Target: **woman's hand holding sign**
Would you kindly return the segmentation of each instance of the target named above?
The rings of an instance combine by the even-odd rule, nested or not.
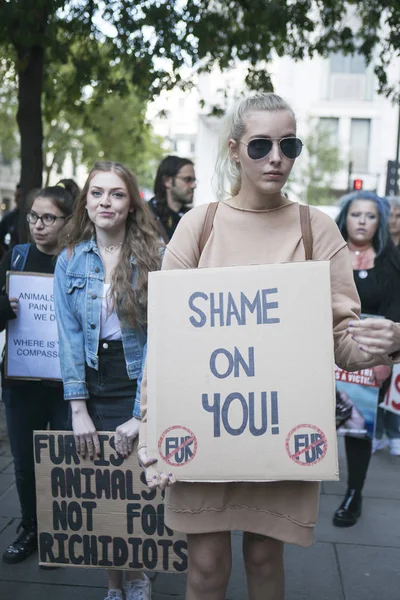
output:
[[[400,325],[388,319],[380,319],[369,318],[358,321],[349,322],[348,331],[359,345],[359,348],[372,355],[391,354],[400,350]]]
[[[117,427],[116,431],[115,440],[115,446],[118,453],[126,458],[132,453],[133,447],[133,443],[134,439],[138,436],[140,424],[140,420],[134,417]]]
[[[93,460],[94,456],[100,456],[100,445],[96,429],[88,412],[86,402],[85,400],[72,400],[71,403],[73,432],[74,432],[76,448],[78,453],[84,458],[86,453],[86,447],[90,459]]]
[[[14,298],[9,298],[10,305],[16,316],[18,314],[19,302],[18,298],[16,298],[12,297]]]
[[[72,422],[77,452],[84,458],[86,453],[86,447],[90,460],[96,456],[100,456],[101,450],[97,432],[92,420],[88,412],[85,400],[77,400],[71,401],[72,417]],[[118,453],[126,458],[131,454],[133,447],[133,442],[139,433],[140,420],[133,418],[117,427],[115,437],[115,448]]]
[[[159,471],[153,466],[157,463],[157,459],[151,458],[148,457],[147,450],[147,446],[142,446],[138,451],[138,457],[139,463],[144,470],[145,471],[146,481],[150,489],[159,487],[162,490],[176,482],[175,477],[171,473],[167,474]]]
[[[383,366],[379,366],[373,367],[374,378],[376,383],[380,388],[386,380],[390,377],[392,371],[392,367],[385,365],[381,365]]]

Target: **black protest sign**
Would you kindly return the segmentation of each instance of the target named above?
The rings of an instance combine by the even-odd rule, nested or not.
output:
[[[101,457],[92,461],[88,458],[82,459],[76,452],[74,437],[71,432],[36,431],[34,437],[35,462],[39,537],[39,564],[55,564],[61,566],[74,566],[148,570],[181,573],[187,570],[187,544],[184,535],[177,535],[164,524],[164,504],[161,492],[147,488],[144,474],[138,464],[136,450],[127,460],[116,453],[113,433],[100,432]]]

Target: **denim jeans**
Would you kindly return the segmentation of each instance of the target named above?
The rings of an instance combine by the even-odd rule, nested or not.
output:
[[[98,371],[86,365],[86,379],[89,395],[87,402],[88,411],[98,431],[114,431],[119,425],[132,418],[136,394],[137,380],[129,379],[127,372],[122,342],[101,340],[99,344],[98,357],[99,355]]]
[[[39,382],[19,382],[11,387],[5,387],[2,391],[2,398],[5,405],[7,426],[11,450],[14,461],[16,484],[21,508],[21,512],[23,520],[36,518],[36,501],[33,438],[33,431],[46,429],[65,430],[68,424],[69,403],[63,400],[62,384],[49,385]]]

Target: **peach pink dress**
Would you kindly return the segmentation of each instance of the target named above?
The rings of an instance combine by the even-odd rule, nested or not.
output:
[[[174,530],[186,533],[200,533],[237,530],[248,531],[304,546],[311,544],[318,514],[319,482],[279,482],[265,483],[177,483],[166,491],[166,523]],[[165,253],[162,269],[184,269],[304,261],[305,253],[301,233],[298,204],[290,202],[276,209],[255,211],[235,208],[227,202],[220,202],[215,218],[212,233],[200,257],[199,242],[208,205],[202,205],[192,210],[183,217]],[[388,356],[366,361],[366,356],[346,332],[348,321],[358,318],[360,311],[359,299],[354,283],[350,257],[345,243],[334,221],[316,208],[311,208],[311,223],[313,235],[313,260],[329,260],[331,265],[332,316],[336,364],[350,371],[378,364],[392,364]],[[146,378],[145,374],[141,395],[142,421],[139,446],[146,446]]]

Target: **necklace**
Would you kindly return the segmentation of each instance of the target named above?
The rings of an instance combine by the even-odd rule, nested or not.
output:
[[[106,252],[111,253],[111,254],[116,252],[122,245],[123,242],[122,242],[118,245],[111,245],[107,247],[106,246],[102,246],[102,247]]]
[[[360,267],[363,261],[363,254],[364,256],[367,251],[368,253],[369,247],[368,249],[362,250],[355,250],[354,253],[356,257],[360,257],[359,261],[360,265]],[[361,268],[358,272],[358,277],[361,279],[366,279],[368,276],[368,270]]]
[[[370,245],[362,247],[356,247],[349,241],[348,246],[350,251],[353,255],[353,270],[358,271],[358,277],[361,279],[365,279],[369,276],[368,270],[373,268],[374,266],[375,253],[374,248]]]

